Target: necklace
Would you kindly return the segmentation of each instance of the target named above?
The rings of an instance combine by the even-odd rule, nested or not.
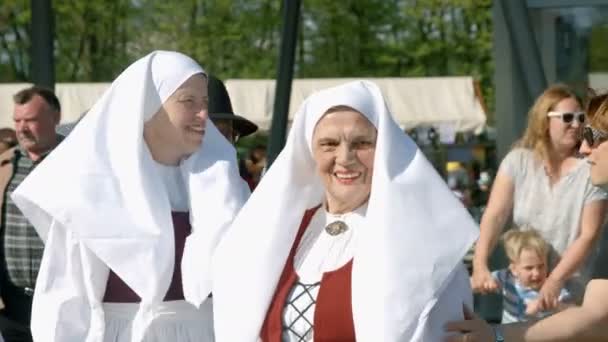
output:
[[[329,235],[334,236],[341,234],[345,232],[349,229],[348,225],[344,222],[339,220],[333,222],[329,224],[325,227],[325,230]]]

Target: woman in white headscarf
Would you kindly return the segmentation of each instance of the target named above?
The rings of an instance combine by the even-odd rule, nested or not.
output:
[[[442,325],[453,317],[462,317],[462,305],[471,301],[468,277],[460,261],[478,234],[473,221],[411,139],[402,132],[389,113],[379,88],[374,83],[359,81],[314,93],[304,102],[297,114],[286,145],[222,240],[214,257],[214,317],[216,340],[221,341],[331,341],[440,341],[444,336]]]
[[[13,194],[13,199],[45,241],[45,249],[33,301],[32,330],[35,341],[208,341],[213,339],[210,271],[211,255],[225,228],[229,225],[244,201],[234,150],[207,118],[207,79],[204,70],[191,58],[176,52],[156,51],[133,63],[117,78],[63,143],[37,167]]]

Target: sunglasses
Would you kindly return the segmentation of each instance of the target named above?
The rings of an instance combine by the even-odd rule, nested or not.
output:
[[[584,112],[564,112],[550,111],[552,112],[548,112],[547,116],[550,117],[561,117],[563,123],[568,124],[572,123],[575,118],[575,116],[580,125],[581,123],[582,125],[585,121],[585,116],[586,116]]]
[[[585,126],[583,130],[582,137],[590,148],[605,141],[608,140],[608,133],[604,131],[596,129],[588,125],[586,126]]]

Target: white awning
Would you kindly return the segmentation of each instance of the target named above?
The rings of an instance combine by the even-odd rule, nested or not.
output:
[[[596,91],[600,92],[598,93],[603,93],[608,91],[608,73],[591,73],[587,76],[589,76],[589,86]]]
[[[5,83],[0,85],[0,128],[14,128],[13,119],[13,111],[14,107],[13,96],[16,93],[20,90],[29,86],[31,84],[23,83]]]
[[[429,78],[371,78],[383,91],[390,109],[399,124],[407,129],[419,126],[430,125],[457,132],[480,132],[486,122],[486,114],[472,77],[431,77]],[[273,111],[275,88],[275,80],[230,79],[225,81],[235,112],[254,122],[263,130],[269,130]],[[62,107],[62,123],[75,122],[82,113],[90,108],[110,85],[110,83],[57,83],[56,92]],[[336,79],[297,79],[293,81],[289,117],[291,119],[305,98],[315,91],[338,85],[355,79],[340,78]],[[26,83],[18,84],[0,84],[0,127],[13,127],[12,119],[13,107],[12,95],[30,85]]]
[[[461,132],[469,131],[478,132],[484,127],[486,120],[486,114],[481,100],[476,93],[474,79],[470,77],[433,77],[429,78],[372,78],[367,80],[375,82],[382,89],[389,107],[395,118],[402,127],[407,129],[423,125],[450,126],[456,131]],[[274,102],[275,84],[274,80],[252,80],[230,79],[225,82],[231,98],[234,111],[254,122],[262,129],[266,130],[270,128]],[[290,120],[305,98],[315,91],[338,85],[356,79],[344,78],[338,79],[297,79],[293,81],[289,113]]]
[[[73,122],[80,118],[81,114],[90,108],[110,85],[110,83],[58,83],[55,87],[55,92],[60,102],[62,109],[62,113],[61,123],[68,123]],[[31,84],[25,83],[6,83],[0,85],[0,127],[14,127],[12,120],[14,106],[13,99],[13,95],[22,89],[31,86]]]
[[[102,95],[111,84],[112,83],[58,83],[55,87],[55,92],[62,106],[62,123],[66,123],[73,122],[79,119],[84,112],[89,110]]]

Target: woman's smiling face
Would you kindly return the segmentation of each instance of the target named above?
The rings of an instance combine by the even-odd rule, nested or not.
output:
[[[317,171],[325,186],[328,210],[333,213],[340,213],[352,211],[366,202],[369,197],[371,189],[377,130],[364,115],[348,107],[336,107],[321,118],[315,128],[312,140],[313,157],[316,163]]]

